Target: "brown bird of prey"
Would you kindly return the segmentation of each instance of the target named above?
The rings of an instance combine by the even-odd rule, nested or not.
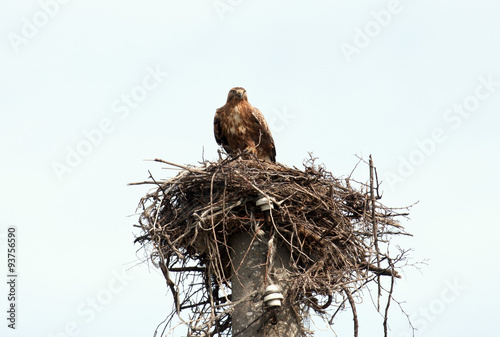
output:
[[[248,149],[250,153],[255,154],[257,158],[273,162],[276,162],[276,153],[274,141],[268,126],[262,113],[248,102],[247,94],[245,89],[241,87],[235,87],[230,90],[228,95],[226,104],[220,108],[216,110],[214,121],[214,133],[217,143],[223,147],[230,156],[235,156]]]

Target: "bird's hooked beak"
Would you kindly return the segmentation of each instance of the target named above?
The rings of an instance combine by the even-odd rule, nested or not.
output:
[[[236,95],[240,98],[242,98],[244,93],[244,90],[243,89],[240,89],[236,90]]]

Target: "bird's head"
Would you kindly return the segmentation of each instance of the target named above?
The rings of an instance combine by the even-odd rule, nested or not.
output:
[[[241,87],[235,87],[230,90],[228,95],[227,102],[234,101],[236,102],[239,101],[243,100],[248,101],[248,99],[247,94],[245,89]]]

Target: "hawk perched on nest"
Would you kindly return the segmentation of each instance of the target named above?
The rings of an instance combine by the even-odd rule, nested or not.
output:
[[[233,156],[238,154],[247,149],[261,159],[273,162],[276,161],[276,153],[274,141],[268,126],[261,112],[249,103],[246,90],[240,87],[230,89],[226,104],[220,108],[216,110],[214,121],[214,133],[217,143],[222,146],[228,154]]]

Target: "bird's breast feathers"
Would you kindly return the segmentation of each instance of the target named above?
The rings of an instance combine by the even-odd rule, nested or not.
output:
[[[236,134],[243,135],[246,133],[249,126],[248,124],[249,120],[242,115],[245,114],[245,109],[241,109],[240,107],[236,106],[231,110],[230,110],[225,119],[227,125],[227,129],[229,133],[236,135]]]

